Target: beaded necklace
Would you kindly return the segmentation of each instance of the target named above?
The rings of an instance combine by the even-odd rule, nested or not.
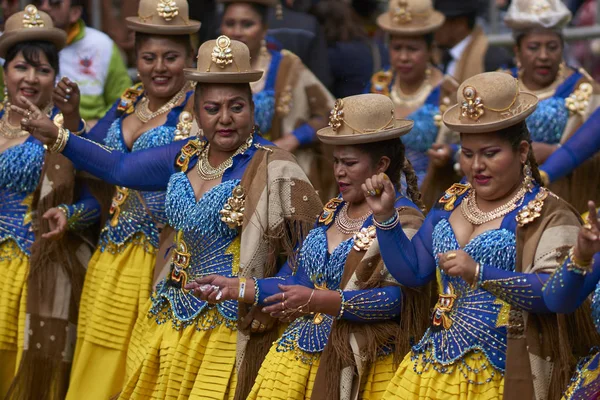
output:
[[[476,201],[475,190],[471,189],[468,195],[463,200],[461,203],[461,211],[466,220],[473,225],[481,225],[502,217],[514,210],[521,205],[527,190],[524,184],[515,195],[515,196],[506,203],[489,212],[482,211],[478,206]]]
[[[164,105],[154,112],[151,112],[149,108],[149,100],[147,96],[142,99],[135,108],[135,115],[141,122],[146,123],[151,120],[163,114],[168,112],[175,107],[175,106],[185,95],[191,88],[191,84],[188,82],[166,103]]]
[[[208,156],[210,148],[210,144],[207,144],[205,148],[200,153],[197,164],[197,170],[199,175],[202,180],[207,181],[217,179],[222,177],[225,171],[233,165],[233,158],[238,155],[243,153],[253,144],[253,138],[252,135],[238,148],[234,154],[216,167],[213,167],[208,160]]]

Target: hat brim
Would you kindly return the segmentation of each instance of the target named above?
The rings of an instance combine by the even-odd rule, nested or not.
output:
[[[164,25],[144,23],[137,17],[126,17],[126,24],[128,28],[136,32],[160,35],[179,35],[192,34],[198,32],[201,26],[201,22],[194,20],[189,20],[189,23],[185,25]]]
[[[26,28],[15,31],[6,33],[0,37],[0,57],[5,59],[7,51],[17,43],[31,41],[43,41],[53,43],[60,52],[66,45],[67,34],[62,29],[56,28]]]
[[[534,94],[526,92],[519,92],[519,104],[529,105],[525,109],[510,117],[491,122],[482,123],[476,122],[465,124],[461,118],[460,104],[457,104],[448,109],[443,116],[443,121],[446,126],[453,131],[463,133],[485,133],[498,131],[514,125],[524,120],[536,110],[538,99]],[[516,105],[517,109],[521,105]]]
[[[196,69],[184,69],[184,72],[186,79],[201,83],[248,83],[260,80],[264,72],[257,70],[245,72],[221,72],[217,71],[213,72],[201,72]]]
[[[377,25],[383,30],[391,34],[403,35],[407,36],[412,35],[418,35],[430,33],[442,26],[445,20],[445,16],[441,13],[435,10],[433,10],[429,16],[424,20],[415,18],[409,23],[401,25],[394,24],[390,13],[388,12],[380,15],[377,19]]]
[[[343,135],[337,134],[330,125],[317,131],[317,135],[320,141],[326,144],[337,145],[352,145],[378,142],[398,138],[408,133],[412,128],[415,122],[408,120],[395,119],[394,122],[394,127],[389,129],[380,131],[375,133],[367,133],[363,134],[359,133],[348,135]]]

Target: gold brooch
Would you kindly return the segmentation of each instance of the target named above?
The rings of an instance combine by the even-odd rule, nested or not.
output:
[[[353,241],[354,239],[353,249],[357,251],[367,251],[370,247],[373,241],[376,237],[376,227],[372,225],[367,228],[363,228],[359,231],[354,234]]]
[[[243,225],[245,206],[245,192],[242,186],[238,185],[233,190],[232,195],[220,211],[221,221],[226,223],[230,229],[235,229]]]
[[[335,133],[341,127],[344,121],[343,100],[338,98],[335,103],[332,111],[330,112],[329,125]]]
[[[226,36],[223,35],[218,37],[216,41],[216,45],[213,49],[211,56],[211,60],[221,68],[225,68],[227,65],[232,64],[233,60],[233,56],[232,51],[230,47],[232,41]]]
[[[587,82],[583,82],[585,83],[580,84],[577,88],[569,97],[565,99],[565,105],[569,111],[570,115],[579,114],[584,114],[589,104],[589,99],[593,92],[593,88],[591,84]]]
[[[465,99],[462,103],[461,110],[461,117],[467,117],[477,122],[484,113],[484,107],[482,99],[479,97],[477,97],[477,92],[475,88],[471,86],[466,86],[463,90],[463,95]]]
[[[544,202],[548,195],[548,189],[541,188],[539,193],[536,195],[535,199],[531,200],[526,206],[521,209],[515,218],[519,226],[522,227],[532,222],[540,216],[543,208]]]
[[[179,140],[184,139],[190,136],[191,131],[193,123],[193,117],[191,113],[187,111],[183,111],[179,117],[179,121],[176,128],[174,135],[175,136],[175,140]]]
[[[439,201],[440,204],[444,204],[444,208],[446,211],[450,211],[454,210],[456,200],[458,199],[458,196],[460,196],[467,192],[470,189],[470,185],[465,185],[456,183],[452,185],[449,189],[447,189],[443,197]]]
[[[334,198],[329,200],[327,204],[323,207],[323,210],[319,217],[318,222],[320,224],[329,225],[333,220],[333,218],[337,209],[342,202],[342,200],[338,198]]]
[[[412,21],[412,16],[410,11],[406,0],[399,0],[396,7],[394,7],[393,14],[393,22],[396,24],[404,24],[408,23]]]
[[[167,21],[171,21],[174,18],[179,15],[179,8],[174,0],[159,0],[157,7],[157,11],[159,16],[163,18]]]
[[[116,187],[117,191],[112,200],[109,212],[111,216],[110,224],[114,227],[118,225],[118,219],[120,212],[120,206],[124,203],[127,198],[129,194],[129,189],[122,187]]]
[[[533,13],[538,14],[538,15],[546,13],[551,10],[551,6],[547,0],[536,0],[532,2],[530,9]]]
[[[23,23],[23,27],[28,28],[38,28],[45,27],[45,24],[39,13],[37,8],[33,5],[29,5],[25,8],[22,23]]]

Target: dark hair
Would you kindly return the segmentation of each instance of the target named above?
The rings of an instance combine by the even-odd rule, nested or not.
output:
[[[244,91],[247,96],[252,107],[254,106],[252,91],[249,83],[234,83],[230,84],[226,84],[239,88]],[[225,85],[218,83],[198,83],[196,86],[195,92],[194,94],[195,106],[198,106],[200,104],[198,100],[201,95],[204,88],[209,85]]]
[[[465,15],[465,16],[467,20],[467,25],[469,29],[469,30],[473,30],[475,28],[476,22],[477,12],[473,12]]]
[[[401,187],[401,176],[404,172],[407,188],[407,194],[414,204],[418,206],[421,210],[425,209],[421,199],[421,194],[418,187],[417,178],[412,165],[409,160],[405,158],[405,147],[403,143],[399,138],[389,140],[358,145],[361,151],[369,155],[374,165],[384,156],[390,158],[390,164],[385,172],[396,187]]]
[[[40,58],[40,53],[44,54],[48,60],[49,65],[53,68],[55,75],[59,75],[59,61],[58,50],[54,44],[46,41],[29,41],[25,42],[20,42],[9,48],[6,54],[4,67],[5,71],[9,65],[20,52],[27,63],[35,67],[39,67],[41,63]]]
[[[85,0],[71,0],[71,7],[78,6],[84,7],[85,8],[87,1]]]
[[[269,9],[266,5],[249,2],[239,1],[241,2],[228,2],[224,4],[224,10],[223,15],[231,5],[241,3],[249,5],[255,12],[259,14],[261,22],[264,26],[267,26],[268,20],[268,13]]]
[[[517,48],[520,49],[523,40],[528,34],[536,32],[535,30],[531,31],[520,31],[515,34],[514,38]],[[564,43],[565,45],[564,36],[561,32],[551,31],[554,33],[558,36],[561,44],[561,46],[564,50]]]
[[[429,51],[433,50],[434,44],[434,34],[432,33],[428,33],[426,34],[420,35],[416,35],[411,38],[417,39],[422,38],[425,42],[427,47]],[[402,38],[407,36],[392,34],[394,33],[390,34],[390,41],[394,38]]]
[[[186,52],[186,56],[193,54],[193,51],[191,41],[191,36],[186,34],[180,35],[162,35],[150,34],[139,32],[135,32],[135,49],[136,55],[143,44],[147,41],[153,38],[165,38],[170,40],[176,43],[184,46]]]
[[[360,39],[364,39],[367,37],[366,33],[362,28],[360,24],[355,18],[351,6],[342,1],[336,0],[320,1],[312,7],[311,13],[315,16],[324,30],[327,43],[330,47],[339,42],[345,42]]]

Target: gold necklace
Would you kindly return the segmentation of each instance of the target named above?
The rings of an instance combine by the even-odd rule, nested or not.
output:
[[[253,140],[251,135],[236,151],[234,154],[216,167],[213,167],[208,160],[208,156],[210,148],[210,144],[207,144],[201,152],[197,164],[197,171],[201,179],[205,181],[209,181],[220,178],[222,177],[225,171],[233,165],[233,159],[235,156],[243,153],[253,144]]]
[[[502,217],[511,212],[521,205],[527,190],[524,184],[515,195],[508,202],[497,208],[491,211],[487,212],[482,211],[478,206],[476,201],[475,190],[471,189],[468,195],[464,199],[461,204],[461,211],[466,220],[473,225],[478,226]]]
[[[390,93],[390,96],[392,100],[397,106],[412,107],[423,104],[432,90],[432,86],[430,82],[430,72],[426,77],[423,82],[419,88],[415,93],[408,95],[403,92],[400,86],[400,82],[398,81],[394,84]]]
[[[170,100],[157,110],[153,112],[149,110],[149,100],[147,96],[144,96],[140,101],[135,108],[135,115],[141,122],[146,123],[151,120],[159,116],[172,110],[175,106],[185,95],[191,88],[190,82],[187,82]]]
[[[538,90],[532,90],[528,88],[522,80],[523,72],[521,69],[518,73],[518,78],[521,86],[524,90],[532,93],[536,95],[539,100],[544,100],[551,97],[555,94],[556,89],[566,78],[565,67],[564,63],[561,63],[557,75],[555,79],[548,87]]]
[[[0,136],[1,136],[8,140],[12,140],[20,138],[29,135],[29,132],[22,129],[20,125],[18,126],[12,125],[9,120],[9,110],[8,107],[0,120]],[[52,102],[41,111],[46,115],[49,115],[52,109]]]
[[[353,218],[349,217],[348,212],[349,203],[345,203],[344,205],[336,217],[335,222],[337,229],[342,233],[346,235],[351,235],[355,233],[360,231],[363,225],[367,218],[371,215],[372,211],[370,211],[366,214],[358,218]]]

